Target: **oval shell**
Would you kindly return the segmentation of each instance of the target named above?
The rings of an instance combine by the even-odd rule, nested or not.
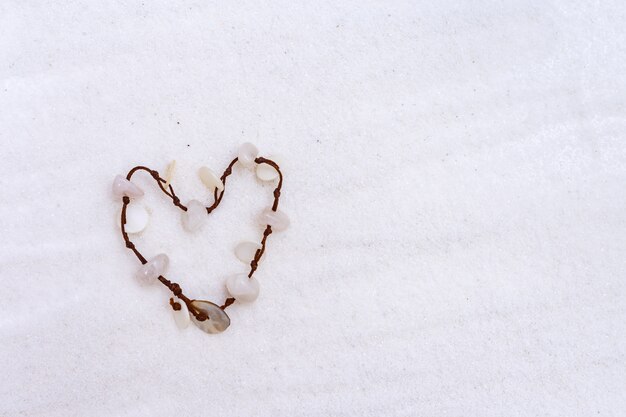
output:
[[[136,204],[126,206],[126,220],[125,229],[126,233],[138,233],[144,230],[148,223],[149,219],[149,214],[145,207],[137,204]]]
[[[279,174],[277,170],[269,164],[263,163],[259,163],[256,167],[256,174],[258,178],[262,181],[272,181],[278,178]],[[280,165],[278,158],[274,156],[269,156],[268,159],[272,160]]]
[[[207,188],[212,192],[216,189],[220,192],[224,190],[224,185],[220,178],[211,170],[208,167],[204,166],[198,170],[198,174],[200,179]]]
[[[206,314],[209,318],[203,321],[198,321],[190,312],[190,317],[194,324],[204,331],[211,334],[221,333],[229,327],[230,323],[230,317],[218,306],[211,302],[203,300],[193,300],[191,303],[194,308]]]
[[[242,241],[235,247],[234,251],[237,258],[244,263],[249,264],[255,256],[257,250],[261,249],[261,244],[255,242],[247,241]]]
[[[176,297],[173,299],[181,305],[181,309],[177,311],[172,309],[175,322],[179,329],[183,329],[187,328],[190,322],[190,316],[189,311],[185,302]]]

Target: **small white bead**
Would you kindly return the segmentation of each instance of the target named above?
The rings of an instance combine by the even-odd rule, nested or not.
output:
[[[165,274],[168,268],[169,264],[169,257],[165,254],[159,254],[140,267],[136,275],[137,278],[142,285],[146,285],[155,283],[158,277]]]
[[[216,187],[219,192],[224,191],[224,185],[219,177],[211,170],[208,167],[204,166],[198,170],[199,177],[203,183],[209,190],[213,192]]]
[[[251,168],[255,165],[255,160],[258,154],[258,150],[253,144],[249,143],[245,143],[240,146],[238,153],[238,162],[243,166],[247,168]]]
[[[206,218],[207,212],[205,207],[202,203],[197,200],[190,200],[187,205],[187,211],[182,212],[181,218],[183,226],[188,232],[193,232],[199,229],[203,224]]]
[[[177,311],[172,309],[175,322],[179,329],[183,329],[187,328],[190,322],[190,316],[188,308],[185,302],[174,296],[174,301],[179,303],[181,305],[181,309]]]
[[[209,319],[202,321],[198,321],[190,312],[190,317],[194,324],[204,331],[211,334],[220,333],[227,329],[230,324],[230,319],[226,313],[217,305],[208,301],[202,300],[195,300],[190,303],[195,309],[207,315]]]
[[[131,182],[121,175],[117,175],[114,180],[113,184],[112,189],[114,196],[119,197],[127,196],[131,198],[140,197],[144,195],[144,192],[137,186]]]
[[[254,277],[248,278],[247,274],[238,274],[231,276],[227,279],[226,284],[227,289],[231,296],[237,300],[243,302],[251,302],[255,301],[259,294],[259,283]]]
[[[126,232],[131,234],[140,232],[144,230],[148,223],[149,219],[149,214],[145,207],[141,205],[135,204],[131,204],[126,207],[126,223],[124,228]]]
[[[279,232],[285,230],[289,227],[290,223],[288,216],[283,212],[279,210],[275,212],[270,209],[272,208],[268,208],[263,211],[259,217],[259,221],[261,225],[270,225],[273,231]]]
[[[268,164],[265,163],[261,163],[256,165],[256,174],[258,178],[262,181],[273,181],[279,177],[279,173],[275,168]],[[279,158],[275,156],[270,156],[267,158],[273,161],[280,166]]]
[[[261,248],[261,244],[254,242],[246,241],[242,241],[235,247],[234,251],[237,258],[244,263],[249,264],[255,256],[257,250]]]

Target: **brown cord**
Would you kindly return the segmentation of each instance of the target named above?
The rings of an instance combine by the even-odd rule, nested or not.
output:
[[[180,199],[177,197],[171,184],[165,187],[166,180],[160,177],[159,173],[144,166],[136,166],[128,172],[126,179],[130,180],[135,172],[142,171],[147,171],[157,183],[162,192],[172,199],[174,205],[184,211],[187,211],[187,207],[180,203]],[[182,290],[179,284],[171,282],[163,276],[159,276],[158,280],[165,286],[177,297],[185,303],[190,311],[198,321],[203,321],[209,318],[203,313],[195,309],[191,303],[193,300],[184,295]],[[126,218],[126,211],[130,201],[130,197],[124,196],[122,199],[123,204],[121,214],[121,228],[122,236],[125,242],[125,246],[132,251],[142,264],[146,264],[147,260],[139,251],[129,237],[125,230]],[[273,193],[274,199],[272,207],[272,211],[277,211],[283,180],[283,175],[278,165],[274,161],[261,157],[257,157],[254,161],[259,164],[266,164],[271,166],[279,173],[279,182]],[[261,241],[261,248],[257,250],[253,259],[250,264],[250,271],[247,277],[251,278],[256,270],[259,262],[265,251],[267,238],[272,232],[271,226],[267,225],[263,233],[263,237]],[[214,203],[206,209],[208,215],[219,205],[222,200],[225,190],[225,188],[220,192],[215,188],[214,197]],[[226,179],[232,172],[232,168],[239,158],[234,158],[226,169],[221,177],[222,184],[226,185]],[[236,301],[231,297],[226,299],[220,308],[224,310]],[[181,306],[170,297],[170,304],[174,310],[180,310]]]

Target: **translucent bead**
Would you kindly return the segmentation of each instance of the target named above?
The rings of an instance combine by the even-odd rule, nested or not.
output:
[[[181,218],[183,226],[188,232],[193,232],[199,229],[203,224],[206,218],[207,214],[206,208],[202,203],[197,200],[190,200],[187,205],[187,210],[182,213]]]
[[[220,192],[224,190],[224,185],[220,178],[211,170],[208,167],[204,166],[198,170],[199,177],[205,186],[211,191],[217,188]]]
[[[257,250],[261,248],[261,244],[254,242],[246,241],[242,241],[235,247],[234,251],[237,258],[241,261],[247,264],[251,262],[255,255]]]
[[[226,313],[217,305],[208,301],[200,300],[195,300],[191,302],[192,307],[208,316],[208,320],[198,321],[194,315],[190,313],[191,320],[202,330],[210,334],[221,333],[229,327],[230,323],[230,319]]]
[[[238,162],[243,166],[247,168],[251,168],[255,165],[255,160],[258,154],[258,150],[253,144],[249,143],[245,143],[240,146],[238,153]]]
[[[261,225],[270,225],[273,231],[279,232],[287,229],[290,224],[289,219],[285,213],[279,210],[275,212],[268,208],[263,211],[259,217],[259,221]]]
[[[131,198],[140,197],[144,195],[144,192],[137,186],[131,182],[121,175],[117,175],[114,180],[113,184],[112,189],[114,196],[119,197],[127,196]]]
[[[131,234],[138,233],[144,230],[147,225],[149,221],[149,214],[145,207],[141,205],[135,204],[131,204],[126,207],[126,222],[124,228],[125,232]]]
[[[180,310],[172,310],[175,322],[179,329],[183,329],[187,328],[190,322],[190,316],[188,308],[184,301],[181,300],[174,296],[174,301],[180,304]]]
[[[169,257],[165,254],[159,254],[140,267],[136,275],[137,278],[142,285],[146,285],[155,283],[158,277],[165,274],[169,265]]]
[[[239,301],[244,302],[251,302],[255,301],[259,294],[259,283],[254,277],[250,278],[245,274],[237,274],[229,277],[226,281],[226,286],[228,291],[231,295],[233,297]]]
[[[256,174],[258,178],[262,181],[272,181],[278,178],[279,174],[277,170],[272,166],[268,164],[264,163],[259,163],[256,167]],[[279,165],[280,164],[279,159],[275,156],[271,156],[267,158],[275,162]]]

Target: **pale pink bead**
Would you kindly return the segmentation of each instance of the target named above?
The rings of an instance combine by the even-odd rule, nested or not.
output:
[[[144,195],[144,192],[137,186],[131,182],[121,175],[117,175],[114,180],[112,188],[113,193],[116,197],[120,197],[127,196],[131,198],[139,197]]]
[[[182,220],[183,227],[189,232],[193,232],[197,230],[203,225],[207,215],[207,212],[205,207],[202,203],[197,200],[190,200],[187,205],[187,211],[183,212],[181,216]]]
[[[240,146],[238,153],[238,161],[243,167],[250,168],[254,167],[255,161],[258,154],[258,150],[253,144],[249,143],[245,143]]]
[[[165,273],[169,265],[169,257],[165,254],[160,254],[149,260],[146,264],[141,266],[136,275],[136,276],[140,283],[145,285],[155,283],[157,280],[157,278]]]
[[[254,277],[250,278],[245,274],[238,274],[228,277],[226,285],[229,294],[237,300],[243,302],[251,302],[255,301],[259,294],[259,283]]]
[[[259,222],[263,225],[270,225],[272,228],[272,230],[278,232],[283,231],[289,227],[290,223],[289,219],[285,213],[279,210],[277,211],[272,211],[269,207],[263,211],[259,217]]]

